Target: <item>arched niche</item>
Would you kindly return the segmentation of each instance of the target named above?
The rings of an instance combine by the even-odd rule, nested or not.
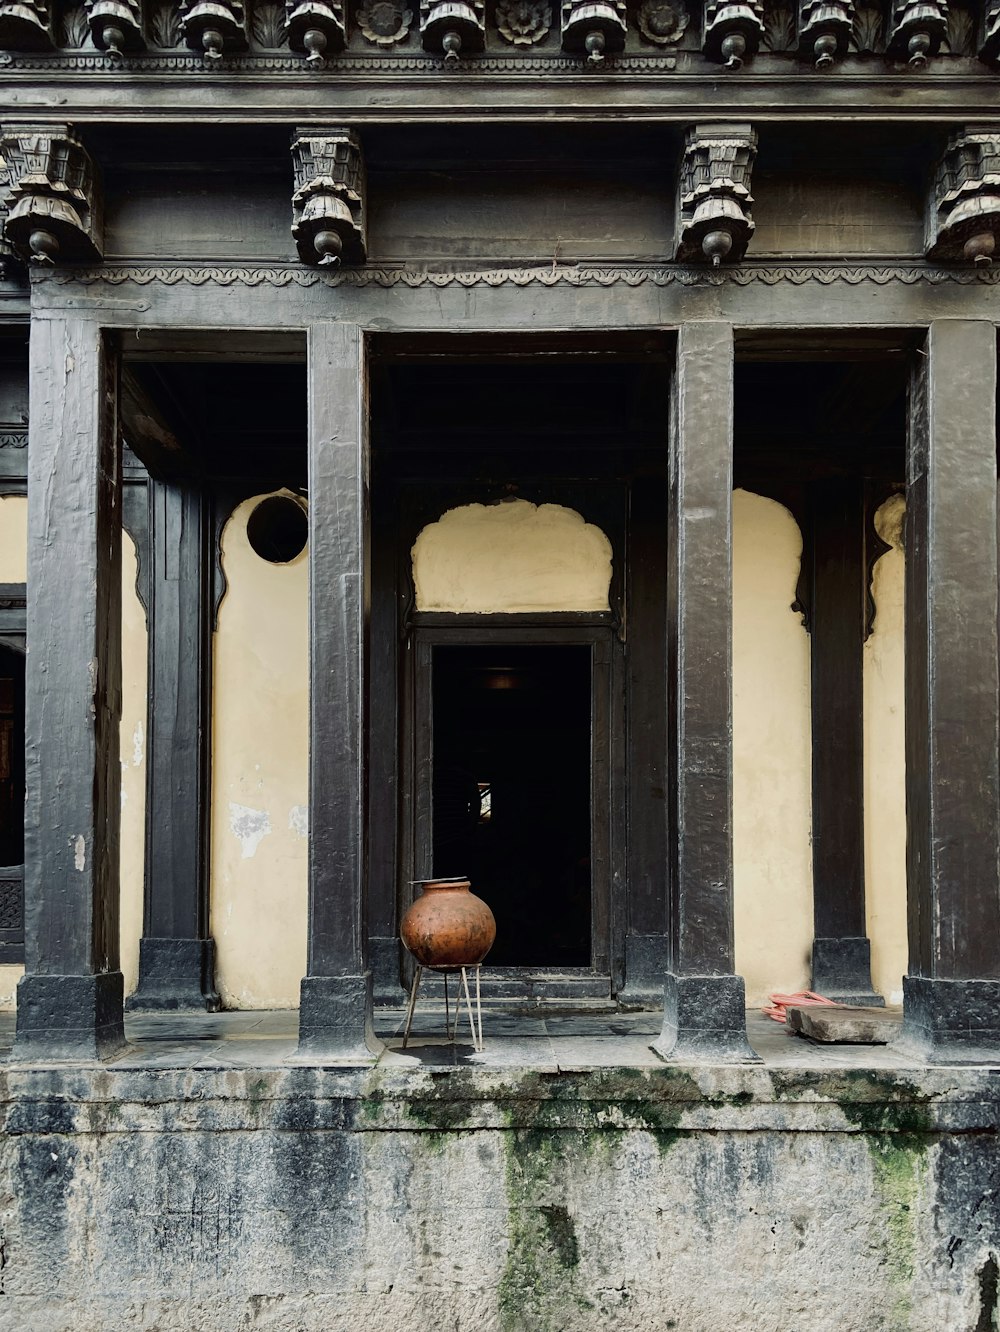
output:
[[[474,503],[455,507],[421,530],[411,551],[416,610],[421,611],[471,613],[607,612],[612,570],[612,545],[605,533],[574,510],[557,504],[535,504],[520,498],[489,505]]]

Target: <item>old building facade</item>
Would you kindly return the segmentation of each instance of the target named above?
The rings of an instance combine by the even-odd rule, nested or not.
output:
[[[988,3],[723,3],[295,3],[1,0],[3,207],[0,382],[0,991],[16,1016],[4,1087],[1,1273],[18,1326],[379,1327],[717,1327],[992,1328],[997,1316],[996,1066],[1000,1065],[1000,841],[996,419],[1000,10]],[[607,1045],[591,1067],[514,1056],[441,1070],[386,1054],[378,1014],[401,1005],[411,974],[397,935],[415,878],[468,871],[500,926],[484,982],[493,1014],[657,1013],[641,1068]],[[895,1054],[771,1067],[746,1023],[770,992],[810,987],[847,1002],[903,1006]],[[130,1057],[126,1033],[216,1013],[298,1010],[288,1057],[214,1066]],[[803,1246],[822,1252],[813,1283],[789,1271]]]

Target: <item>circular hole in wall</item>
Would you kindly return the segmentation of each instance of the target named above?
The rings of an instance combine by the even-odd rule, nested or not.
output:
[[[306,512],[296,500],[287,496],[272,496],[262,500],[251,512],[247,525],[248,542],[256,554],[266,561],[277,564],[285,564],[295,559],[306,546],[308,534],[308,524]]]

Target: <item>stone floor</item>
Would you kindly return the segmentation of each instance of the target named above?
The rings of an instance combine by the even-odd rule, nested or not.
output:
[[[477,1054],[472,1047],[467,1019],[455,1045],[444,1037],[444,1008],[418,1010],[407,1051],[400,1050],[405,1013],[401,1007],[376,1009],[375,1030],[386,1046],[379,1063],[389,1066],[423,1065],[499,1068],[526,1067],[543,1071],[581,1071],[594,1068],[656,1066],[660,1062],[648,1046],[660,1030],[661,1015],[604,1009],[573,1012],[507,1012],[483,1006],[484,1051]],[[121,1069],[259,1067],[280,1065],[296,1050],[297,1012],[290,1010],[126,1015],[125,1025],[130,1047],[113,1065]],[[822,1045],[789,1034],[782,1026],[752,1009],[746,1016],[749,1040],[768,1068],[905,1068],[913,1061],[885,1045]],[[13,1038],[14,1014],[0,1012],[0,1061],[6,1057]]]

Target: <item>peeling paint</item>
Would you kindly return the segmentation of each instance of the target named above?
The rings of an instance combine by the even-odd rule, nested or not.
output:
[[[74,865],[76,870],[80,872],[84,872],[86,865],[86,843],[84,835],[78,834],[72,843],[74,851]]]
[[[138,767],[142,765],[144,758],[144,733],[142,721],[137,721],[133,733],[133,751],[132,762],[134,767]]]
[[[308,837],[308,810],[306,806],[299,804],[291,807],[289,811],[288,827],[304,839]]]
[[[240,841],[243,859],[248,859],[254,856],[263,838],[272,832],[270,818],[267,810],[259,810],[230,801],[229,805],[230,817],[230,829],[236,838]]]

